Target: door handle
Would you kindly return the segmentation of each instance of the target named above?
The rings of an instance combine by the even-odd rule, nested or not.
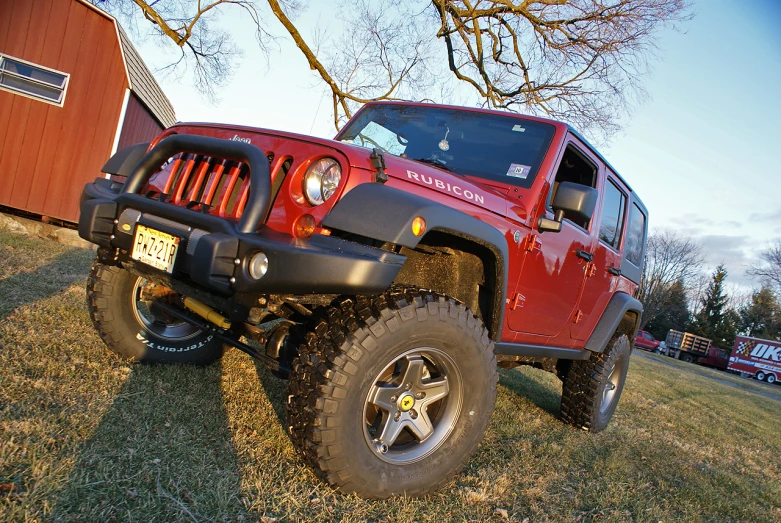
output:
[[[576,255],[581,258],[589,262],[593,261],[593,254],[588,252],[581,249],[577,249],[579,250],[576,250]]]
[[[617,276],[621,275],[622,273],[620,269],[615,267],[608,267],[607,270],[610,274]]]

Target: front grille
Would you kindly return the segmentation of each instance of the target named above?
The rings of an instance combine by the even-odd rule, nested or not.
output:
[[[249,170],[247,166],[238,162],[189,153],[180,153],[171,158],[162,169],[151,177],[146,192],[147,197],[159,199],[163,201],[230,220],[237,220],[242,216],[251,191]],[[271,202],[272,206],[293,159],[289,156],[274,157],[274,153],[268,153],[272,189]]]

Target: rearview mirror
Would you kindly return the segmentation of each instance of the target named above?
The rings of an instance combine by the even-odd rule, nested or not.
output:
[[[541,216],[538,225],[538,231],[543,232],[547,231],[554,232],[559,232],[565,216],[572,220],[586,222],[591,220],[596,206],[598,193],[594,188],[571,182],[561,182],[558,186],[552,205],[555,215],[553,220]]]

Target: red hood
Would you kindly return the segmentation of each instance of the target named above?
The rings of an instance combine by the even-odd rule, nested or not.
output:
[[[476,205],[503,216],[507,214],[507,202],[501,191],[487,184],[478,182],[474,177],[466,177],[452,173],[434,166],[388,154],[385,154],[386,173],[391,177],[442,193],[450,197]],[[368,156],[365,151],[364,156]]]

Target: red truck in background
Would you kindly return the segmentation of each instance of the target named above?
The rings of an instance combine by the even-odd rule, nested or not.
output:
[[[697,364],[718,369],[725,370],[727,369],[729,362],[729,354],[724,349],[711,345],[708,349],[706,355],[698,359]]]
[[[659,352],[659,350],[661,343],[660,341],[655,339],[649,332],[642,330],[638,330],[635,339],[635,347],[636,347],[653,352]]]
[[[781,342],[756,338],[737,336],[729,362],[728,369],[737,372],[750,375],[761,381],[766,381],[771,384],[781,379]]]

